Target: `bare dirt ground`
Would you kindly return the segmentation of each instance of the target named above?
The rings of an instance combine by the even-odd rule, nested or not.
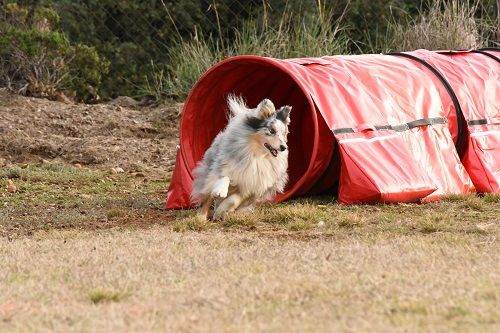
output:
[[[181,104],[172,104],[154,107],[141,107],[132,98],[121,97],[105,104],[90,105],[78,104],[67,104],[43,99],[22,97],[0,90],[0,157],[0,166],[12,163],[21,164],[42,159],[104,168],[120,167],[129,172],[145,172],[165,175],[174,163],[177,135],[177,125]]]
[[[166,211],[163,206],[177,141],[178,104],[142,108],[126,97],[103,105],[74,105],[10,95],[0,91],[0,332],[124,332],[128,331],[231,332],[237,331],[302,332],[500,332],[500,195],[474,196],[451,196],[440,202],[425,204],[350,206],[340,205],[331,197],[301,199],[277,205],[265,205],[248,214],[233,214],[220,223],[199,221],[193,211]]]

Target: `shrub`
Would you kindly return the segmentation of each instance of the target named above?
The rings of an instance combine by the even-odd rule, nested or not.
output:
[[[212,38],[204,39],[193,38],[191,41],[180,40],[173,46],[168,55],[170,63],[165,70],[169,73],[165,78],[165,83],[161,85],[166,89],[163,93],[159,88],[155,90],[162,95],[167,95],[170,97],[183,100],[191,88],[204,72],[214,64],[223,59],[224,53],[220,48],[218,42]],[[161,82],[156,80],[157,84]]]
[[[79,98],[85,101],[98,100],[99,96],[97,95],[98,89],[101,86],[103,75],[107,74],[109,69],[110,62],[100,56],[95,48],[82,44],[78,44],[71,49],[71,60],[68,64],[68,74],[64,83],[67,90],[74,91]]]
[[[97,90],[101,81],[101,77],[107,70],[107,62],[98,55],[94,48],[83,45],[73,46],[63,32],[53,30],[59,19],[58,14],[50,8],[46,7],[35,8],[33,16],[28,15],[29,11],[15,3],[9,3],[1,13],[4,18],[0,23],[0,85],[23,94],[54,99],[64,98],[64,93],[73,95],[78,99],[88,101],[97,98]]]
[[[480,32],[479,24],[475,17],[475,15],[478,10],[478,2],[471,4],[467,1],[451,0],[433,0],[427,13],[423,13],[416,19],[410,21],[408,25],[398,24],[394,25],[394,38],[393,45],[396,50],[404,51],[423,48],[434,50],[443,49],[454,50],[474,48],[478,48],[485,45],[486,41],[484,37]]]

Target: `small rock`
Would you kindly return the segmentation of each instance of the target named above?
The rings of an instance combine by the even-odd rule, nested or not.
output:
[[[120,167],[115,167],[117,168],[114,168],[117,174],[118,173],[124,173],[124,169]]]
[[[319,227],[324,227],[325,226],[325,222],[321,220],[317,223],[318,228]]]
[[[82,168],[82,165],[78,163],[77,163],[73,165],[75,166],[73,167],[78,168]]]
[[[137,106],[138,102],[133,99],[133,98],[126,96],[120,96],[109,102],[109,104],[121,106],[119,107],[128,107],[128,108],[132,107]]]
[[[13,193],[17,192],[17,188],[13,181],[10,179],[8,179],[7,182],[8,182],[7,186],[7,190],[9,193]]]

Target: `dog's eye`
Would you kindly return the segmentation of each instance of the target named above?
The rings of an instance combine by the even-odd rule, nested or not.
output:
[[[269,131],[271,135],[275,135],[276,134],[276,130],[272,128],[270,129],[269,130]]]

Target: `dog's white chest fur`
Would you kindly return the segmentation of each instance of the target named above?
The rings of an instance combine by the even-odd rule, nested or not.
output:
[[[244,158],[237,163],[236,164],[228,165],[228,175],[231,186],[237,186],[241,194],[245,197],[253,196],[259,198],[261,197],[272,188],[276,187],[277,183],[286,175],[287,165],[288,153],[283,153],[276,157],[265,156],[253,158]],[[277,191],[282,191],[282,188],[278,188]],[[250,156],[244,154],[241,156]]]

